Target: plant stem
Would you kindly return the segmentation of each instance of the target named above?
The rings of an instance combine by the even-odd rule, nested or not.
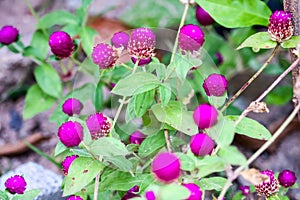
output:
[[[124,63],[121,63],[121,66],[126,67],[124,68],[128,69],[132,71],[134,69]]]
[[[244,90],[256,79],[267,66],[271,61],[275,55],[279,47],[279,44],[277,44],[269,58],[266,61],[258,71],[243,85],[233,97],[224,105],[220,111],[223,112]]]
[[[290,65],[290,67],[285,70],[271,85],[256,99],[255,102],[259,102],[274,88],[285,76],[297,66],[300,61],[299,57],[297,60]],[[235,123],[237,125],[243,118],[247,116],[247,114],[252,110],[247,109],[246,108]]]
[[[94,194],[94,200],[98,200],[98,196],[99,182],[100,181],[101,171],[97,174],[97,175],[95,179]],[[99,156],[99,161],[102,162],[102,156]]]
[[[164,132],[166,143],[168,152],[171,153],[172,151],[170,140],[169,135],[167,130],[165,128]]]
[[[170,63],[172,63],[175,57],[178,45],[178,40],[181,27],[183,26],[188,12],[189,7],[189,3],[188,3],[186,4],[185,5],[184,10],[182,16],[180,24],[178,28],[178,29],[175,41],[172,52],[172,57],[171,55]],[[175,70],[175,69],[174,67],[166,77],[164,81],[165,82],[167,81]]]
[[[289,124],[295,117],[297,114],[300,108],[300,104],[298,104],[294,109],[292,113],[289,116],[283,123],[280,127],[269,140],[260,147],[247,161],[247,165],[251,164],[254,160],[260,156],[272,143],[276,140]],[[224,186],[222,190],[220,196],[219,194],[218,200],[222,200],[228,189],[232,183],[232,181],[236,179],[245,167],[246,166],[240,166],[240,167],[236,169],[231,177],[228,177],[227,181]]]
[[[123,96],[123,97],[117,110],[117,112],[114,118],[111,128],[111,130],[113,129],[116,123],[122,109],[126,100],[126,96]],[[138,59],[135,64],[131,74],[134,74],[138,66],[139,60],[141,59]]]

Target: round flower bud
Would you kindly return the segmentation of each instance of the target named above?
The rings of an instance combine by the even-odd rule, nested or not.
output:
[[[268,32],[270,36],[273,41],[282,42],[291,38],[293,34],[294,30],[294,28],[292,24],[292,18],[291,14],[284,11],[276,11],[270,16],[268,28]]]
[[[240,188],[239,188],[242,193],[242,194],[246,196],[250,194],[250,187],[248,186],[240,186]]]
[[[141,196],[135,193],[139,192],[139,186],[136,185],[134,186],[128,190],[122,198],[121,200],[126,200],[131,199],[136,197],[140,197]]]
[[[56,31],[51,34],[49,40],[49,45],[53,54],[59,58],[63,59],[68,57],[71,56],[72,53],[74,49],[74,44],[72,39],[69,34],[63,31]]]
[[[12,194],[23,194],[26,189],[26,186],[27,184],[24,178],[25,177],[23,177],[19,175],[15,175],[11,177],[6,180],[4,184],[7,190]]]
[[[114,47],[118,48],[123,47],[125,49],[127,49],[128,44],[130,37],[127,33],[123,32],[118,32],[116,33],[115,33],[111,39],[111,41]]]
[[[202,192],[199,186],[193,183],[189,183],[187,184],[183,184],[184,188],[185,186],[190,192],[190,196],[185,200],[201,200],[202,198]]]
[[[211,74],[205,79],[203,85],[202,85],[205,91],[207,96],[222,96],[227,89],[227,81],[225,77],[225,76],[218,74]]]
[[[268,180],[266,180],[259,184],[255,185],[256,191],[260,196],[266,197],[270,197],[272,195],[276,194],[279,190],[279,184],[278,180],[274,177],[274,175],[273,171],[269,170],[263,170],[265,171],[261,171],[260,173],[265,175],[268,176]]]
[[[286,188],[290,187],[295,184],[297,179],[294,172],[289,170],[284,170],[279,174],[278,178],[279,182],[279,184],[282,186]]]
[[[204,34],[202,30],[201,30],[199,26],[191,24],[189,24],[182,26],[180,29],[178,41],[179,42],[179,46],[182,50],[187,51],[192,51],[190,52],[197,51],[200,49],[204,42]]]
[[[62,107],[62,111],[66,114],[70,116],[74,115],[72,114],[76,114],[78,115],[81,111],[83,107],[82,103],[77,99],[75,98],[69,98],[63,103]]]
[[[108,44],[100,43],[94,47],[92,54],[93,62],[98,65],[101,69],[111,68],[115,65],[118,58],[119,58],[117,50],[113,49],[114,48],[110,45]]]
[[[206,134],[204,133],[199,133],[197,134],[192,136],[190,141],[190,145],[191,151],[195,154],[193,155],[199,156],[203,156],[210,155],[212,152],[215,145],[214,141]]]
[[[149,58],[145,59],[140,59],[138,65],[139,66],[143,66],[149,64],[152,60],[152,58]],[[131,57],[132,62],[135,64],[137,60],[137,58],[133,57]]]
[[[212,25],[214,23],[214,19],[201,7],[197,5],[196,10],[196,18],[199,23],[204,26]]]
[[[146,137],[147,136],[142,133],[143,132],[138,131],[136,131],[132,133],[129,138],[129,142],[132,144],[138,144],[140,145]]]
[[[131,34],[131,38],[130,38],[128,46],[129,54],[133,57],[147,60],[153,56],[154,56],[154,52],[156,43],[156,37],[154,33],[151,29],[147,28],[137,28],[136,30],[135,28]]]
[[[59,127],[58,132],[58,136],[61,142],[67,147],[71,147],[78,146],[82,140],[83,138],[83,128],[80,123],[71,121],[69,121],[64,123]]]
[[[15,27],[11,26],[3,26],[0,31],[0,43],[5,44],[3,45],[8,45],[16,41],[17,41],[19,33],[19,32]]]
[[[157,180],[164,183],[168,183],[172,182],[177,179],[180,175],[180,162],[178,158],[174,154],[165,152],[163,153],[159,153],[154,159],[152,165],[152,171],[157,179],[159,179]]]
[[[216,52],[215,55],[216,60],[216,64],[219,65],[223,64],[224,60],[224,59],[221,53],[220,52]]]
[[[208,104],[201,104],[194,110],[193,117],[194,121],[199,128],[202,129],[209,128],[213,126],[217,123],[218,113],[216,109],[212,106]]]
[[[107,136],[110,133],[111,129],[111,124],[108,118],[102,113],[96,113],[89,116],[86,121],[86,124],[88,128],[92,138],[94,140],[98,139],[98,138]]]
[[[155,194],[151,189],[149,192],[148,190],[145,194],[146,199],[149,200],[156,200],[156,198]]]
[[[84,200],[79,196],[71,196],[66,199],[67,200]]]
[[[72,156],[67,156],[63,161],[61,164],[62,164],[62,169],[65,175],[68,175],[68,171],[70,166],[75,159],[79,157],[78,155],[70,155]]]

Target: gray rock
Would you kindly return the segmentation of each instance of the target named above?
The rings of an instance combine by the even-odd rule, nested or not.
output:
[[[8,178],[14,175],[23,175],[26,181],[27,185],[26,190],[37,189],[41,190],[40,191],[39,196],[34,200],[63,200],[66,198],[62,198],[62,193],[61,186],[63,178],[62,176],[55,173],[34,162],[29,162],[19,166],[19,167],[12,171],[7,172],[7,173],[0,177],[0,190],[4,190],[4,184],[7,179]]]

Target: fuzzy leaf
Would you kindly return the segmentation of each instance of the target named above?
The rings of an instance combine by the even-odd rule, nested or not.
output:
[[[300,42],[300,36],[292,36],[290,39],[281,43],[281,47],[286,48],[296,48],[297,46]]]
[[[153,135],[146,137],[146,138],[141,144],[138,153],[138,155],[142,158],[146,157],[157,151],[163,147],[165,146],[165,139],[164,135],[162,131],[159,132]]]
[[[132,100],[135,102],[135,108],[134,106],[135,113],[137,117],[142,117],[147,111],[152,104],[154,100],[155,92],[155,90],[151,90],[140,94],[134,95]]]
[[[224,170],[226,166],[226,162],[222,159],[220,157],[214,156],[206,156],[202,159],[199,159],[197,163],[196,162],[196,166],[199,170],[197,176],[198,177],[200,178],[216,172],[224,171]]]
[[[199,184],[201,189],[204,190],[210,190],[221,191],[227,180],[226,178],[222,177],[212,177],[210,178],[204,178],[200,179]]]
[[[277,42],[271,40],[269,35],[268,32],[259,32],[257,33],[256,33],[247,38],[237,49],[241,49],[245,47],[251,47],[257,49],[270,49],[276,47],[277,43]]]
[[[170,100],[172,95],[172,91],[171,88],[168,83],[163,83],[165,84],[160,85],[158,89],[159,91],[160,98],[162,102],[162,105],[165,106],[169,103]]]
[[[169,184],[162,187],[159,192],[159,196],[161,200],[170,200],[170,199],[174,200],[178,200],[187,199],[189,197],[190,193],[190,191],[188,189],[181,185],[175,184]]]
[[[228,147],[224,147],[219,150],[218,155],[222,158],[227,162],[232,165],[243,165],[243,166],[247,164],[247,160],[245,156],[236,148],[238,147],[232,146],[226,146]]]
[[[100,156],[100,155],[109,157],[118,156],[124,156],[128,154],[130,154],[129,153],[124,144],[119,140],[115,138],[111,137],[102,137],[98,139],[93,141],[91,145],[89,146],[90,148],[91,153]]]

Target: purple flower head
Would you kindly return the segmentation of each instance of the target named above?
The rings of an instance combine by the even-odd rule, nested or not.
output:
[[[279,177],[278,175],[279,184],[284,187],[286,188],[290,187],[295,184],[297,179],[295,173],[293,171],[287,170],[282,170],[284,171],[280,172]]]
[[[190,142],[190,147],[192,152],[197,156],[203,156],[210,155],[212,152],[215,145],[214,141],[206,134],[204,133],[199,133],[197,134],[192,136]]]
[[[199,26],[191,24],[187,24],[187,25],[182,26],[179,33],[179,39],[178,37],[179,46],[181,49],[185,51],[189,51],[194,52],[192,51],[197,51],[200,49],[204,42],[204,34],[202,30],[201,30]]]
[[[205,91],[207,96],[222,96],[227,89],[227,82],[226,77],[220,74],[211,74],[205,79],[203,85],[202,85]]]
[[[4,184],[7,190],[12,194],[23,194],[26,189],[26,186],[27,184],[25,180],[22,176],[18,175],[15,175],[11,177],[6,180]]]
[[[146,199],[149,200],[156,200],[156,198],[155,194],[151,189],[149,192],[148,190],[145,194]]]
[[[59,127],[58,132],[58,136],[61,142],[67,147],[71,147],[78,146],[82,140],[83,138],[83,128],[80,123],[71,121],[69,121],[64,123]]]
[[[131,34],[131,37],[129,41],[128,47],[129,53],[132,57],[143,59],[148,59],[154,56],[154,52],[156,43],[156,37],[154,33],[151,29],[147,28],[137,28],[136,30],[135,28]]]
[[[154,159],[151,166],[152,170],[152,171],[157,179],[159,181],[163,183],[169,183],[175,181],[180,175],[180,162],[176,155],[175,155],[171,153],[163,152],[165,153],[159,153]]]
[[[152,60],[151,56],[150,58],[144,59],[140,59],[139,64],[138,62],[138,66],[143,66],[149,64]],[[134,57],[131,57],[132,62],[135,64],[138,59]]]
[[[294,30],[294,28],[292,24],[292,18],[291,14],[284,11],[276,11],[270,16],[268,28],[268,32],[272,40],[279,42],[281,42],[287,40],[292,37]]]
[[[77,114],[78,115],[81,111],[83,107],[82,103],[77,99],[75,98],[69,98],[63,103],[62,108],[63,112],[68,115],[71,116],[74,114]]]
[[[199,128],[202,129],[209,128],[213,126],[217,123],[218,113],[216,108],[208,104],[201,104],[194,110],[193,117],[194,121]]]
[[[8,45],[16,41],[17,41],[19,34],[19,32],[15,27],[11,26],[3,26],[0,31],[0,43],[5,44],[3,45]]]
[[[129,142],[132,144],[138,144],[140,145],[146,137],[147,136],[142,133],[143,132],[138,131],[136,131],[132,133],[129,138]]]
[[[84,200],[79,196],[71,196],[66,199],[67,200]]]
[[[56,31],[58,32],[53,32],[50,36],[49,41],[49,45],[53,54],[59,58],[63,59],[68,57],[71,56],[72,53],[74,49],[74,44],[72,39],[69,34],[63,31]]]
[[[239,188],[242,193],[242,194],[246,196],[250,194],[250,187],[248,186],[240,186],[240,188]]]
[[[93,62],[98,65],[100,69],[112,68],[115,64],[118,58],[119,58],[117,50],[113,49],[113,48],[111,45],[102,43],[100,43],[94,47],[92,54]]]
[[[111,39],[111,41],[114,47],[118,48],[123,47],[125,49],[127,49],[128,44],[130,37],[127,33],[123,32],[118,32],[116,33],[115,33]]]
[[[185,200],[201,200],[202,198],[202,192],[199,186],[193,183],[189,183],[187,184],[183,184],[184,188],[185,186],[190,192],[190,196]]]
[[[86,121],[86,124],[90,132],[91,136],[93,140],[97,140],[98,138],[107,136],[110,132],[111,126],[111,124],[108,118],[102,113],[96,113],[89,116]]]
[[[127,191],[127,193],[123,196],[121,200],[126,200],[136,197],[140,197],[140,195],[134,193],[140,192],[139,191],[139,186],[136,185],[134,186]]]
[[[68,171],[70,166],[75,159],[79,157],[78,155],[70,155],[72,156],[67,156],[63,161],[61,164],[62,164],[62,169],[65,175],[68,175]]]
[[[221,65],[224,61],[224,59],[221,53],[220,52],[216,52],[215,55],[215,57],[217,60],[216,64],[219,65]]]
[[[274,174],[272,170],[263,170],[265,171],[261,171],[260,173],[267,176],[268,177],[266,181],[265,179],[262,183],[255,185],[256,191],[260,196],[269,197],[272,195],[273,195],[279,191],[279,184],[278,180],[274,177]]]
[[[196,10],[196,18],[201,25],[205,26],[212,25],[214,23],[214,19],[201,7],[197,5]]]

